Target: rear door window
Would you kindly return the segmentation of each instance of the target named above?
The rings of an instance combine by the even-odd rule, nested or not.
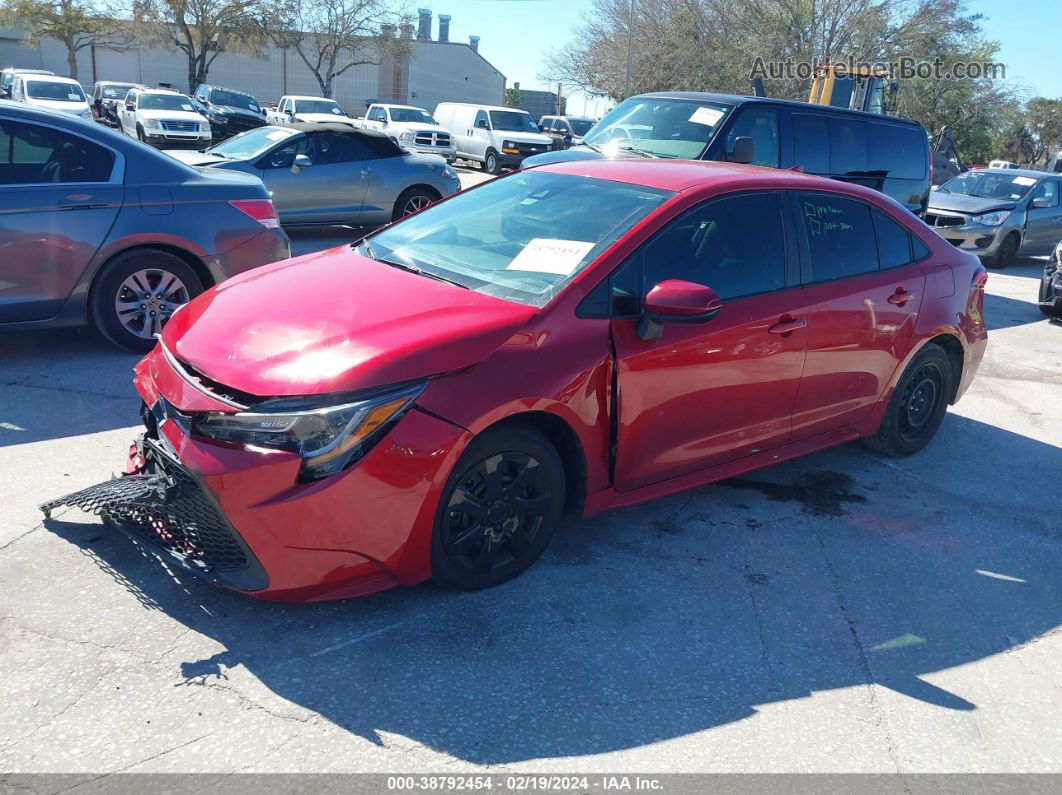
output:
[[[793,131],[794,155],[794,163],[803,167],[804,172],[815,174],[830,174],[830,145],[829,126],[825,117],[798,113],[791,116]]]
[[[0,123],[0,184],[56,184],[109,181],[116,157],[110,150],[79,137],[49,127],[33,124],[5,120]]]
[[[742,110],[728,133],[727,142],[727,151],[732,152],[736,138],[742,136],[751,137],[755,143],[754,164],[777,168],[779,164],[778,121],[776,111],[759,108],[747,108]]]
[[[897,267],[910,263],[912,259],[911,244],[911,237],[906,228],[876,209],[873,213],[874,224],[877,240],[879,267],[883,269]]]
[[[928,158],[926,137],[923,132],[911,128],[892,124],[872,123],[868,126],[868,170],[872,175],[908,179],[920,179],[925,178]]]
[[[809,270],[803,278],[806,283],[824,282],[878,271],[878,250],[870,206],[858,201],[823,193],[799,193],[798,198],[801,217],[810,255]]]
[[[830,131],[830,174],[838,176],[865,176],[868,169],[867,149],[868,145],[867,125],[862,121],[844,118],[830,118],[828,123]]]

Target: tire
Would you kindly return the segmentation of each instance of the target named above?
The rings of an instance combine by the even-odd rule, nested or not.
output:
[[[1050,277],[1046,274],[1041,277],[1041,280],[1038,296],[1038,301],[1042,302],[1047,301],[1051,293]],[[1049,317],[1062,317],[1062,308],[1045,306],[1041,304],[1039,308],[1042,314]]]
[[[90,302],[90,320],[104,337],[117,346],[135,352],[149,352],[156,343],[155,337],[176,307],[190,300],[203,291],[203,285],[199,277],[187,263],[175,255],[158,249],[144,248],[118,254],[105,265],[94,281]],[[144,289],[139,301],[133,300],[137,293],[138,285]],[[160,289],[166,291],[161,298],[157,297]],[[143,299],[145,292],[150,298]]]
[[[392,214],[392,221],[396,221],[421,210],[438,200],[438,196],[426,188],[414,187],[406,190],[399,196],[395,203]]]
[[[563,512],[565,497],[564,467],[555,449],[539,432],[526,428],[511,427],[487,432],[472,441],[455,466],[444,488],[436,514],[431,550],[432,578],[439,585],[452,589],[475,590],[500,584],[518,576],[540,557],[556,530]]]
[[[950,398],[954,394],[956,374],[952,371],[952,364],[946,352],[938,345],[929,342],[915,357],[906,368],[898,383],[876,434],[863,440],[864,444],[877,452],[894,457],[909,456],[923,449],[934,436],[943,420]]]
[[[136,136],[138,140],[144,143],[147,143],[143,130],[142,126],[138,123],[136,126]]]
[[[501,171],[501,167],[499,159],[496,152],[492,149],[487,149],[486,156],[483,166],[484,170],[491,175],[498,175]]]
[[[1011,232],[1004,240],[997,251],[996,255],[991,259],[991,265],[1001,269],[1011,264],[1017,254],[1020,243],[1020,239],[1017,233]]]

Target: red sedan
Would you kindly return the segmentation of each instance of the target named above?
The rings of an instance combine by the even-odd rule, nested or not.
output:
[[[147,430],[131,450],[126,476],[55,501],[94,510],[138,539],[218,584],[266,598],[299,601],[345,598],[431,578],[447,586],[479,589],[521,574],[544,551],[565,508],[583,515],[649,500],[859,438],[884,455],[909,455],[924,447],[974,376],[988,340],[982,317],[984,272],[976,257],[956,250],[895,202],[869,189],[796,173],[719,163],[619,160],[560,164],[519,172],[463,192],[349,246],[270,265],[230,279],[180,309],[134,374]]]

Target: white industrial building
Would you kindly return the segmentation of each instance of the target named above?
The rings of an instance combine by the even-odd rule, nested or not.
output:
[[[479,37],[471,35],[469,43],[449,42],[449,15],[439,15],[439,36],[432,39],[432,12],[421,9],[416,32],[410,25],[395,33],[412,38],[411,55],[400,59],[389,59],[380,64],[355,66],[335,80],[334,98],[349,111],[363,116],[366,106],[373,101],[415,105],[431,110],[441,101],[450,101],[502,104],[506,78],[478,52]],[[320,95],[318,82],[295,51],[269,45],[260,56],[243,53],[221,53],[212,65],[206,82],[251,93],[262,103],[276,102],[284,94]],[[187,92],[187,62],[183,53],[160,46],[142,46],[120,51],[103,47],[85,48],[78,53],[78,78],[87,91],[96,80],[110,80],[150,85],[167,84]],[[67,50],[58,40],[42,40],[38,49],[27,46],[20,30],[0,29],[0,66],[48,69],[60,75],[68,75]]]

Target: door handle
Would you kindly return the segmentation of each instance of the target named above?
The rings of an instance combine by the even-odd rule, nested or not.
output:
[[[805,318],[793,318],[788,315],[784,315],[778,322],[768,328],[768,332],[774,334],[788,334],[796,330],[806,328],[807,322]]]
[[[362,178],[367,178],[372,172],[372,168],[362,168],[360,171]]]
[[[891,304],[901,307],[905,305],[909,301],[915,298],[915,294],[899,286],[894,293],[888,297],[887,301]]]
[[[80,209],[88,209],[99,208],[107,206],[107,202],[100,202],[93,196],[85,194],[72,194],[64,198],[58,205],[59,209],[69,210]]]

